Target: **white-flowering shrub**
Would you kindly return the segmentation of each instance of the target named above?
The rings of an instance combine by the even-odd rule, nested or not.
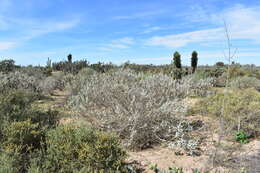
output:
[[[200,93],[202,89],[204,93],[205,91],[204,83],[202,82],[193,86],[195,82],[188,78],[179,81],[162,74],[151,75],[137,74],[127,70],[120,70],[110,74],[93,74],[87,77],[82,77],[82,81],[77,83],[77,88],[74,92],[69,100],[68,105],[78,111],[82,114],[96,119],[96,125],[103,129],[116,132],[124,141],[127,146],[133,148],[144,148],[154,143],[158,143],[162,140],[168,140],[174,138],[176,130],[175,128],[179,121],[185,114],[187,110],[187,106],[182,98],[184,98],[195,93],[193,92]]]

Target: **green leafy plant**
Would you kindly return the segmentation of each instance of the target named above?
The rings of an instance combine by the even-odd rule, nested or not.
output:
[[[250,142],[248,140],[248,136],[246,134],[243,130],[239,130],[238,132],[237,130],[235,137],[236,141],[238,141],[240,143],[244,144]]]
[[[168,170],[162,170],[158,168],[157,164],[153,165],[151,165],[149,166],[150,170],[154,171],[154,173],[184,173],[183,170],[183,168],[177,167],[169,167]]]
[[[57,123],[58,117],[58,113],[60,112],[53,110],[49,110],[45,111],[33,105],[34,102],[39,99],[39,95],[32,92],[24,91],[20,90],[16,90],[8,93],[4,95],[0,96],[0,120],[4,121],[3,120],[11,122],[18,121],[25,121],[29,119],[34,123],[39,123],[40,126],[55,126]]]
[[[5,152],[10,153],[23,153],[30,152],[38,148],[39,150],[41,141],[44,137],[44,129],[40,127],[38,123],[33,123],[29,120],[25,120],[27,121],[16,122],[10,123],[8,126],[4,128],[3,132],[3,136],[4,140],[3,145]]]

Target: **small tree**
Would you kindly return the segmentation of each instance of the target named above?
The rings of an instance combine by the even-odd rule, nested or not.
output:
[[[193,74],[196,70],[198,62],[198,53],[195,51],[193,51],[192,53],[191,62],[192,72]]]
[[[179,52],[175,51],[177,52],[174,53],[173,62],[176,68],[181,69],[182,65],[181,67],[181,54],[180,56]]]
[[[224,67],[225,66],[224,62],[218,62],[214,65],[220,67]]]
[[[72,55],[70,53],[67,58],[68,58],[68,62],[71,63],[72,63]]]
[[[15,68],[15,61],[11,59],[5,59],[7,60],[0,61],[0,72],[8,73],[9,72],[13,71]]]

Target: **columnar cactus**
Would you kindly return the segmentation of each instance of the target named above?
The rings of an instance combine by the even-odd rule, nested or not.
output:
[[[191,62],[192,72],[193,74],[196,70],[198,62],[198,53],[195,51],[193,51],[192,53]]]

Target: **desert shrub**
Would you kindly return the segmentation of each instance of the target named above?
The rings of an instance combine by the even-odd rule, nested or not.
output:
[[[77,86],[77,90],[70,98],[68,102],[68,106],[72,107],[81,114],[90,116],[97,120],[92,122],[97,126],[108,131],[115,131],[120,137],[124,139],[124,144],[131,148],[144,148],[163,140],[167,140],[173,137],[175,133],[174,127],[178,122],[181,117],[186,113],[187,106],[182,99],[193,94],[195,90],[198,94],[202,89],[205,93],[205,90],[200,83],[195,86],[191,86],[196,82],[189,78],[186,78],[180,81],[172,79],[171,77],[161,74],[151,75],[137,74],[127,70],[121,70],[110,74],[94,74],[87,78],[82,80]]]
[[[88,67],[89,64],[87,60],[80,60],[78,61],[71,62],[67,61],[59,61],[61,62],[52,63],[52,66],[53,70],[60,71],[62,71],[66,73],[71,73],[76,74],[82,69]]]
[[[210,91],[211,87],[215,85],[216,79],[214,78],[209,77],[204,79],[197,79],[192,75],[193,76],[188,76],[182,79],[180,82],[183,86],[187,86],[186,90],[188,91],[188,96],[205,96],[211,93]]]
[[[66,75],[64,79],[64,81],[65,85],[70,92],[74,95],[74,94],[78,94],[81,88],[88,83],[88,80],[90,80],[92,75],[96,74],[96,71],[92,69],[88,68],[83,68],[76,76]]]
[[[37,98],[37,96],[33,93],[25,91],[17,90],[19,91],[15,91],[2,95],[0,98],[0,107],[1,113],[0,111],[1,119],[5,119],[14,121],[15,120],[19,120],[26,112],[30,107],[31,103],[35,101]]]
[[[28,65],[30,66],[22,67],[18,70],[16,71],[20,71],[18,72],[25,74],[29,76],[32,76],[38,79],[43,79],[48,76],[49,76],[46,71],[46,68],[44,67],[38,66],[34,66]]]
[[[62,72],[54,72],[53,75],[46,78],[42,81],[40,82],[39,87],[41,91],[45,94],[51,94],[53,90],[64,90],[68,84],[73,85],[75,81],[76,82],[78,81],[76,80],[75,79],[75,75],[68,73],[69,74],[65,74]]]
[[[237,130],[239,125],[241,130],[245,131],[248,136],[252,136],[259,135],[260,133],[259,125],[260,121],[260,113],[259,109],[260,105],[260,93],[252,89],[245,89],[247,90],[230,91],[225,94],[221,92],[213,96],[208,97],[197,104],[194,108],[194,110],[205,115],[211,115],[215,117],[219,117],[222,113],[223,100],[225,97],[224,118],[224,124],[227,130]]]
[[[61,125],[55,129],[51,130],[47,133],[46,144],[47,149],[44,158],[44,162],[36,162],[38,166],[38,169],[44,170],[46,172],[75,172],[79,171],[84,168],[93,171],[113,171],[120,170],[123,164],[126,154],[122,149],[118,140],[114,137],[108,134],[83,127],[79,127],[68,124],[69,125]],[[34,169],[37,168],[34,164]]]
[[[236,78],[231,81],[230,85],[232,88],[241,89],[253,88],[257,90],[260,90],[260,80],[258,79],[257,78],[244,76],[245,77],[240,77]]]
[[[4,152],[0,151],[0,173],[18,173],[19,171],[16,160],[15,161],[15,156]]]
[[[27,121],[13,122],[11,123],[3,129],[3,136],[4,140],[2,146],[5,152],[10,153],[22,153],[31,152],[36,149],[39,149],[41,141],[44,136],[44,129],[41,129],[38,123],[34,123],[33,124],[31,120],[25,120]]]
[[[247,75],[247,72],[245,68],[243,68],[239,65],[231,65],[230,67],[229,74],[230,78],[233,78],[245,76]]]
[[[45,94],[47,94],[47,95],[51,93],[51,91],[52,91],[58,87],[58,82],[59,82],[55,77],[51,76],[50,76],[46,78],[39,83],[39,87],[41,91]]]
[[[15,90],[20,89],[27,90],[35,92],[40,92],[40,90],[38,86],[40,81],[40,80],[33,76],[29,76],[26,74],[21,73],[17,71],[15,72],[14,72],[6,74],[0,73],[0,93],[5,93],[9,91],[10,90]]]
[[[14,173],[22,172],[26,172],[27,169],[30,164],[30,160],[31,154],[32,154],[39,149],[42,148],[42,142],[44,141],[45,131],[46,129],[42,127],[37,123],[34,123],[30,120],[25,120],[27,121],[11,122],[7,123],[3,128],[3,132],[1,144],[1,148],[0,149],[3,154],[4,155],[8,156],[11,160],[10,164],[13,167]]]
[[[6,120],[9,121],[24,121],[30,118],[33,123],[38,123],[42,126],[55,126],[57,122],[58,116],[58,112],[52,110],[44,111],[32,105],[34,101],[38,100],[38,95],[27,91],[17,90],[18,91],[13,91],[4,95],[0,96],[0,121]]]
[[[206,76],[209,77],[217,77],[215,78],[222,76],[222,74],[226,72],[226,68],[224,67],[210,67],[208,68],[202,69]]]
[[[8,59],[0,61],[0,72],[2,72],[6,73],[14,71],[16,67],[15,65],[15,61],[11,59]]]

